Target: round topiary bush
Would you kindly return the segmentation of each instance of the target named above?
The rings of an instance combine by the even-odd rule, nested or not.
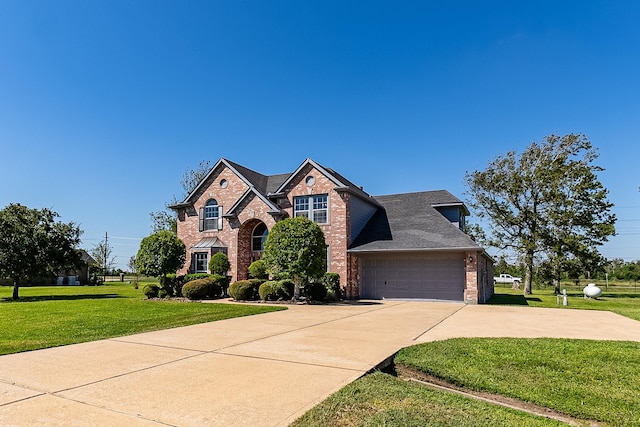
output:
[[[159,297],[158,296],[160,288],[159,285],[155,284],[149,284],[144,286],[143,291],[143,292],[148,299]]]
[[[190,281],[183,285],[182,289],[182,293],[185,298],[192,300],[198,300],[207,298],[207,297],[211,291],[212,281],[206,278],[204,279],[198,279]]]
[[[326,286],[322,283],[318,282],[312,282],[305,285],[303,291],[303,295],[305,295],[309,300],[314,301],[323,301],[327,296],[327,290]]]
[[[227,255],[222,252],[216,252],[211,258],[208,264],[209,271],[214,274],[225,276],[228,272],[230,268],[230,263]]]
[[[255,261],[249,266],[248,270],[250,277],[257,279],[261,279],[266,280],[268,279],[267,266],[264,261],[260,259]]]
[[[259,297],[259,287],[265,281],[256,279],[251,279],[249,280],[241,280],[235,282],[229,286],[229,295],[235,300],[257,300]]]

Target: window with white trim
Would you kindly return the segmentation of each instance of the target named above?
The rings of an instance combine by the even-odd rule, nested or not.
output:
[[[193,269],[194,273],[208,273],[208,252],[197,252],[193,254]]]
[[[210,199],[206,202],[205,206],[200,208],[199,217],[199,231],[222,230],[222,219],[221,215],[222,211],[222,206],[219,206],[218,202],[214,199]]]
[[[322,195],[315,195],[294,197],[294,217],[302,216],[306,217],[319,224],[328,224],[328,197],[327,193]]]

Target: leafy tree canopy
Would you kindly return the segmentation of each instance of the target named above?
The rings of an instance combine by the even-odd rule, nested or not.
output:
[[[50,209],[31,209],[19,204],[11,204],[0,211],[0,275],[11,278],[14,284],[13,299],[19,299],[19,285],[21,281],[25,281],[38,276],[54,276],[67,270],[71,270],[79,267],[82,261],[80,252],[77,248],[82,231],[73,222],[67,223],[56,221],[58,214]]]
[[[263,259],[269,272],[276,277],[289,278],[295,282],[294,299],[299,296],[301,284],[306,283],[309,279],[321,277],[326,270],[326,245],[324,235],[321,228],[317,224],[305,217],[300,216],[295,218],[288,218],[278,222],[268,234],[264,247]]]
[[[201,161],[196,169],[186,169],[181,180],[181,185],[183,192],[181,199],[186,198],[195,188],[202,179],[207,175],[211,168],[209,159]],[[156,211],[150,213],[152,224],[152,234],[163,230],[167,230],[177,234],[177,218],[175,212],[170,210]],[[177,204],[178,201],[174,193],[172,200],[167,205]]]
[[[183,242],[173,232],[166,230],[162,230],[142,239],[140,246],[135,259],[135,265],[138,273],[149,276],[161,276],[165,277],[167,274],[174,273],[185,264],[186,256],[186,248]]]
[[[542,254],[551,269],[551,275],[559,279],[561,271],[577,261],[586,267],[599,263],[601,258],[596,248],[615,233],[615,216],[609,212],[613,204],[607,200],[608,192],[599,181],[597,175],[603,169],[593,164],[598,154],[584,135],[569,134],[564,136],[550,135],[540,143],[534,142],[519,156],[514,150],[498,157],[489,164],[486,170],[467,173],[465,179],[471,207],[489,223],[492,247],[514,250],[521,255],[525,268],[525,293],[530,293],[534,261],[537,254]]]

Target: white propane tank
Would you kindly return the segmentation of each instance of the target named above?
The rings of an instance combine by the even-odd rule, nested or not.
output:
[[[590,298],[597,298],[602,295],[602,290],[594,283],[589,283],[583,290],[584,296]]]

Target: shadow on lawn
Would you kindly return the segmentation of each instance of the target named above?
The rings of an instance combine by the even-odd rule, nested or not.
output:
[[[495,294],[487,301],[487,304],[492,305],[521,305],[528,306],[528,301],[541,302],[540,298],[534,297],[526,297],[522,295]]]
[[[0,299],[0,302],[8,303],[17,302],[15,303],[24,302],[51,301],[71,301],[75,300],[96,299],[103,299],[126,298],[122,296],[117,294],[84,294],[82,295],[53,295],[31,296],[21,296],[18,300],[14,300],[10,297]]]

